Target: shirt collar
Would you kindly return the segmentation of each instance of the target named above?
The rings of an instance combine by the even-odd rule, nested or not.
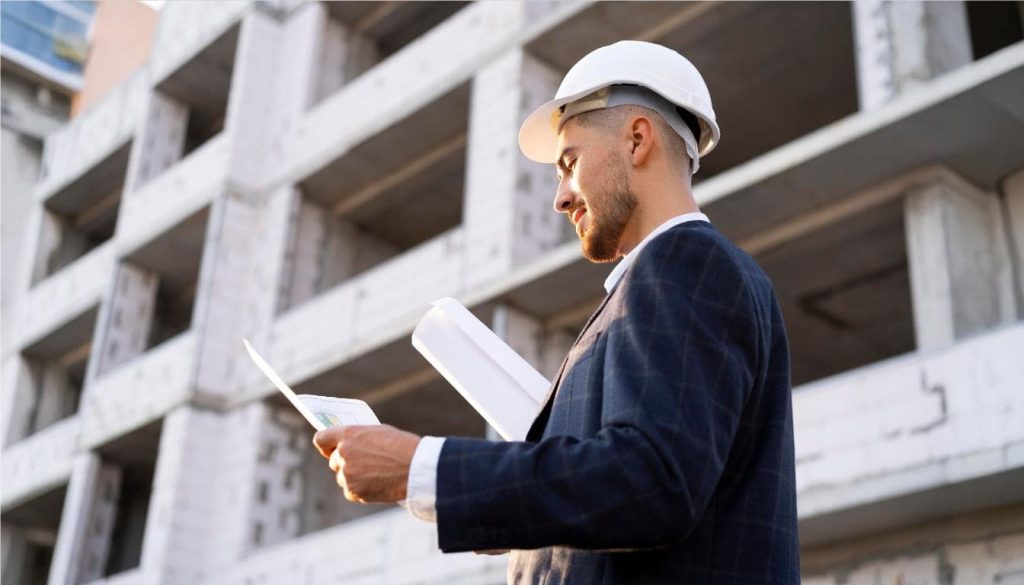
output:
[[[650,233],[619,262],[605,280],[604,287],[607,293],[611,293],[621,279],[623,275],[635,259],[644,246],[656,237],[669,229],[683,223],[694,221],[700,221],[709,222],[708,216],[700,212],[693,212],[676,216],[668,220],[659,226]]]

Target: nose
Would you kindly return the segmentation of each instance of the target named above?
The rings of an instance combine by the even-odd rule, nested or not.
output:
[[[569,186],[570,181],[564,180],[559,183],[553,205],[555,213],[568,213],[576,201],[576,197]]]

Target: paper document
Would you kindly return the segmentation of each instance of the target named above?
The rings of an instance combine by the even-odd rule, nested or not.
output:
[[[455,299],[444,298],[432,303],[433,307],[420,320],[412,335],[412,344],[431,364],[485,419],[505,440],[523,440],[540,409],[550,384],[547,380],[492,331]]]
[[[280,377],[251,345],[247,340],[243,339],[244,345],[251,359],[263,373],[314,428],[319,431],[332,426],[381,424],[373,410],[362,400],[310,395],[297,395]]]

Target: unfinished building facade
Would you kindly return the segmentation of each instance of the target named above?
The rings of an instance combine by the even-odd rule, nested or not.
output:
[[[523,117],[552,96],[567,68],[593,48],[626,38],[656,41],[687,55],[708,80],[724,139],[695,177],[694,196],[716,227],[754,256],[775,282],[791,341],[799,513],[804,581],[816,585],[885,583],[1000,584],[1024,581],[1024,53],[1021,4],[863,0],[818,3],[506,2],[169,2],[163,7],[151,59],[137,73],[45,142],[45,175],[32,194],[31,247],[17,275],[22,293],[14,346],[4,348],[2,378],[2,579],[11,584],[498,584],[505,580],[504,557],[439,554],[434,527],[397,508],[349,505],[310,442],[311,431],[249,362],[239,339],[248,337],[298,392],[364,399],[383,421],[421,434],[491,436],[483,421],[411,347],[408,336],[433,299],[457,297],[548,377],[603,294],[607,266],[586,263],[566,222],[551,211],[555,172],[520,156],[515,138]]]

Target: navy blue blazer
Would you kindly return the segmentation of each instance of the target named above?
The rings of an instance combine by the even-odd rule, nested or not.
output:
[[[446,439],[439,459],[436,504],[440,548],[446,552],[510,548],[509,583],[665,584],[799,583],[799,563],[788,347],[780,309],[770,281],[754,261],[705,222],[688,222],[671,228],[648,243],[590,319],[568,355],[525,442],[501,442],[456,438]]]

